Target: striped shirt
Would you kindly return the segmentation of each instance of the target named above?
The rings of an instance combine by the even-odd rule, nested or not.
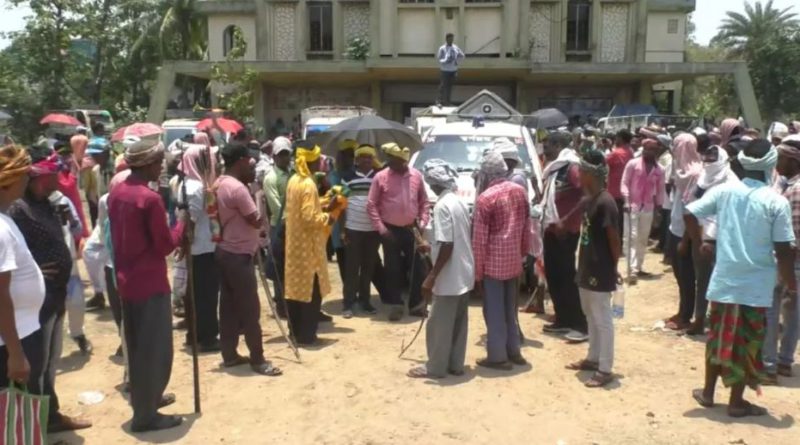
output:
[[[375,231],[367,212],[367,204],[369,191],[376,172],[372,170],[366,174],[355,171],[347,172],[342,178],[342,183],[350,189],[350,194],[348,198],[348,205],[346,214],[345,229],[363,232],[368,232]]]

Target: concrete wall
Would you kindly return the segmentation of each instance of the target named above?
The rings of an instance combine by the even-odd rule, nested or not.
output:
[[[647,23],[646,53],[645,62],[683,62],[686,43],[686,28],[687,18],[686,14],[678,12],[649,12]],[[677,21],[677,33],[668,33],[670,21]]]
[[[227,14],[225,15],[212,15],[208,17],[208,54],[209,60],[214,61],[224,60],[225,58],[223,51],[224,33],[225,29],[229,26],[238,26],[241,30],[247,46],[246,52],[244,60],[256,60],[256,25],[254,15],[234,14]]]
[[[352,105],[371,106],[371,92],[369,88],[351,87],[329,87],[322,85],[313,85],[298,87],[279,87],[263,84],[264,115],[266,120],[265,128],[269,129],[274,123],[277,118],[281,117],[286,125],[290,125],[294,117],[299,114],[302,109],[311,106],[338,105]]]
[[[399,8],[396,13],[398,31],[397,34],[397,45],[396,52],[399,54],[434,54],[438,48],[441,37],[437,38],[436,14],[434,8]]]
[[[501,45],[504,29],[502,22],[502,8],[491,8],[482,7],[478,8],[466,8],[464,21],[465,29],[465,33],[464,37],[465,41],[464,52],[468,54],[501,54]]]

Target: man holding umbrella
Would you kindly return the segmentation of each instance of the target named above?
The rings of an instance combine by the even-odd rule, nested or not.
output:
[[[405,281],[403,277],[408,276],[411,284],[408,304],[411,316],[425,316],[424,302],[421,295],[421,286],[424,276],[422,260],[415,251],[415,240],[413,229],[426,227],[429,219],[429,210],[430,206],[424,185],[422,174],[408,165],[410,151],[408,147],[401,148],[397,143],[388,143],[381,146],[387,157],[388,167],[375,175],[368,197],[367,210],[374,228],[381,236],[387,273],[386,299],[389,304],[394,306],[389,315],[389,321],[399,321],[403,314],[403,304],[401,290]]]

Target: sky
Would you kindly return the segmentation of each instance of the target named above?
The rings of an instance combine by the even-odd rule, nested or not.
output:
[[[699,44],[706,44],[716,35],[718,27],[725,16],[725,12],[730,10],[744,12],[744,0],[696,0],[697,6],[693,18],[696,24],[696,38]],[[24,18],[30,11],[25,7],[21,7],[9,9],[10,5],[4,0],[0,0],[0,31],[13,31],[21,29],[24,25]],[[782,9],[791,6],[795,6],[796,13],[800,14],[800,2],[796,0],[774,0],[775,7]],[[0,50],[10,44],[6,39],[0,39]]]

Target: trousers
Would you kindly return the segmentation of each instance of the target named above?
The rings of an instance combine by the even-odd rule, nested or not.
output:
[[[457,75],[457,71],[440,71],[440,82],[438,96],[438,101],[440,105],[447,106],[451,105],[451,101],[452,89],[455,83],[455,80]]]
[[[20,339],[21,346],[30,367],[30,371],[29,378],[26,384],[28,390],[33,394],[42,394],[41,385],[42,368],[44,359],[42,339],[42,331],[40,329],[24,338]],[[8,371],[8,353],[7,346],[4,345],[0,347],[0,388],[5,388],[9,386]]]
[[[317,332],[319,320],[321,304],[321,294],[318,277],[315,274],[311,300],[310,302],[304,302],[288,299],[286,299],[290,331],[292,335],[299,344],[313,344],[317,339]]]
[[[545,276],[553,304],[557,324],[582,332],[586,332],[587,326],[586,318],[581,308],[580,299],[576,279],[576,252],[580,234],[566,234],[562,239],[550,232],[546,232],[544,238],[544,250]]]
[[[599,364],[598,370],[605,373],[610,373],[613,367],[614,355],[614,332],[610,292],[598,292],[580,287],[580,297],[583,310],[587,318],[589,337],[589,348],[586,360]]]
[[[122,304],[116,287],[115,272],[112,267],[106,266],[104,269],[105,279],[109,303],[112,311],[112,315],[119,331],[122,321]]]
[[[652,211],[648,212],[640,211],[642,212],[632,212],[624,214],[624,225],[630,228],[630,240],[627,232],[619,233],[623,238],[623,242],[625,246],[624,251],[630,262],[630,266],[631,272],[635,274],[642,271],[654,215]]]
[[[250,353],[250,362],[254,365],[265,363],[262,340],[262,330],[260,324],[261,310],[255,273],[253,255],[231,253],[217,247],[215,254],[216,265],[220,274],[220,289],[219,322],[220,344],[223,359],[226,363],[233,361],[239,356],[237,350],[240,332],[244,332],[245,342]]]
[[[684,254],[679,253],[677,247],[682,238],[671,233],[672,245],[675,249],[673,253],[673,272],[679,287],[679,313],[680,321],[684,323],[689,323],[695,311],[696,285],[696,280],[692,254],[693,247],[690,242],[688,251]]]
[[[448,376],[448,372],[463,372],[467,345],[469,292],[459,296],[434,296],[428,321],[426,327],[426,343],[428,358],[426,368],[428,375],[439,378]]]
[[[56,313],[41,321],[42,343],[42,371],[40,379],[40,386],[42,394],[50,396],[49,409],[49,421],[55,423],[60,420],[60,409],[59,400],[55,390],[55,382],[57,366],[61,356],[63,343],[64,321],[64,312]]]
[[[218,274],[214,256],[214,252],[192,256],[192,288],[196,305],[197,339],[199,344],[203,345],[213,343],[217,338],[219,332],[218,309],[220,287]],[[187,338],[191,337],[191,322],[187,331]],[[191,309],[191,305],[187,300],[187,310]]]
[[[84,295],[84,288],[79,275],[72,275],[68,284],[67,297],[65,301],[65,305],[67,314],[68,327],[71,338],[75,338],[84,335],[83,329],[84,325],[86,309]]]
[[[794,356],[797,349],[800,323],[800,312],[797,307],[789,308],[782,305],[783,288],[778,285],[774,292],[773,304],[767,311],[766,316],[767,330],[763,350],[763,358],[765,369],[768,373],[775,373],[778,364],[791,366],[794,362]],[[781,316],[783,321],[781,325]],[[780,339],[780,348],[778,344]]]
[[[133,411],[132,426],[136,427],[149,425],[156,417],[159,403],[170,380],[173,360],[172,319],[170,297],[165,294],[152,296],[142,301],[130,301],[122,300],[124,321],[123,335],[125,339],[130,387],[130,401]]]
[[[370,299],[371,285],[380,239],[378,232],[372,231],[367,232],[345,229],[348,243],[345,249],[344,298],[344,309],[351,309],[357,300],[367,304]]]
[[[710,283],[710,279],[715,265],[715,258],[707,258],[700,254],[699,245],[695,248],[693,248],[693,262],[695,273],[696,290],[695,295],[695,305],[694,310],[695,322],[705,321],[708,309],[707,291]]]
[[[106,292],[106,284],[103,270],[107,260],[107,254],[101,243],[90,243],[89,241],[83,251],[83,259],[95,294],[102,294]]]
[[[421,290],[421,285],[425,277],[423,260],[415,250],[415,241],[412,231],[408,228],[386,225],[393,236],[393,240],[382,239],[387,284],[384,290],[386,294],[387,304],[403,306],[402,293],[406,288],[406,283],[410,283],[410,287],[408,307],[412,309],[418,307],[422,301]]]
[[[483,312],[487,330],[487,357],[490,362],[506,362],[511,357],[520,355],[520,333],[517,321],[516,306],[516,301],[518,294],[518,279],[497,280],[486,277],[484,281],[484,291]]]

